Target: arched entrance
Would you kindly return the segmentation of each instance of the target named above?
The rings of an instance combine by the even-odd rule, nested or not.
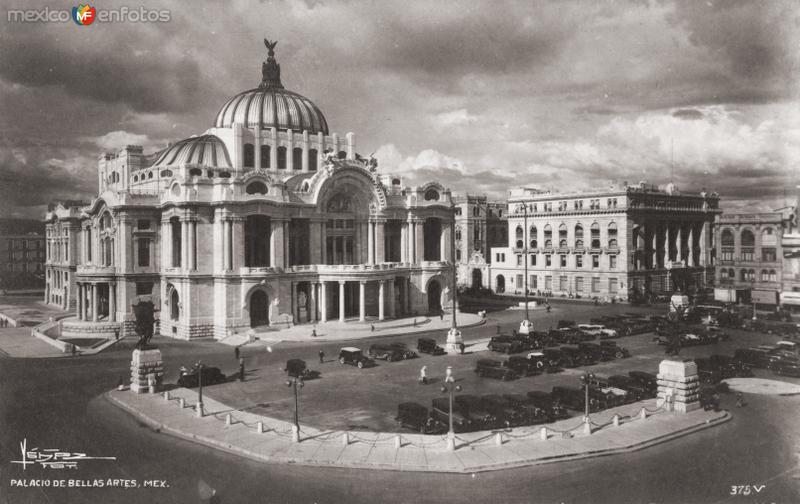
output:
[[[432,280],[429,284],[427,291],[428,305],[428,310],[430,314],[438,314],[442,312],[441,299],[441,292],[442,292],[440,283],[436,280]]]
[[[496,287],[495,289],[496,293],[504,293],[505,289],[505,279],[503,275],[498,275],[496,278]]]
[[[472,272],[472,288],[481,288],[482,286],[482,273],[480,269],[473,269]]]
[[[250,302],[250,323],[251,327],[269,325],[269,300],[267,294],[262,290],[257,290],[251,295]]]

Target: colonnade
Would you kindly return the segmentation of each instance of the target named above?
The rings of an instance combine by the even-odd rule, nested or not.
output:
[[[660,221],[642,221],[634,224],[633,247],[635,251],[634,262],[634,270],[657,269],[664,268],[672,261],[685,261],[687,267],[705,267],[710,265],[710,245],[711,231],[709,222],[695,221]]]
[[[368,281],[364,280],[340,280],[312,282],[310,292],[311,321],[327,322],[331,319],[338,318],[338,322],[344,322],[346,317],[346,283],[351,282],[358,282],[358,319],[362,322],[366,320],[366,290],[368,282],[376,282],[378,286],[378,320],[383,321],[386,317],[395,318],[399,313],[406,314],[411,312],[410,299],[410,291],[411,281],[409,277],[399,277],[395,278]],[[328,309],[328,297],[330,288],[338,288],[338,311],[333,312],[334,317],[329,317]],[[293,313],[295,320],[299,320],[299,307],[297,301],[297,282],[292,282]],[[393,289],[399,284],[401,298],[397,306]]]
[[[99,308],[102,301],[107,301],[108,305],[108,310],[107,321],[112,322],[116,322],[116,303],[117,299],[115,282],[77,282],[77,315],[79,320],[86,321],[99,322],[100,312]],[[107,293],[105,297],[102,295],[100,285],[107,285]]]

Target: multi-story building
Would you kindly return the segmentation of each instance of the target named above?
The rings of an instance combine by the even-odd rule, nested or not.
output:
[[[682,193],[671,184],[664,190],[640,182],[639,185],[587,192],[560,193],[524,188],[510,191],[508,201],[508,246],[492,249],[491,286],[496,292],[524,293],[524,273],[527,261],[528,289],[531,293],[546,292],[554,295],[626,299],[669,292],[675,287],[689,290],[703,288],[713,281],[712,226],[719,209],[719,196],[714,193]]]
[[[800,186],[797,186],[797,202],[785,221],[785,229],[782,239],[782,281],[780,299],[781,307],[795,313],[800,313]]]
[[[715,299],[726,302],[753,303],[773,308],[778,305],[782,279],[784,219],[780,212],[772,213],[732,214],[719,215],[715,226],[716,260],[716,278]]]
[[[455,253],[458,266],[458,285],[481,287],[487,283],[484,279],[488,278],[488,264],[491,260],[489,252],[492,247],[503,246],[507,241],[507,203],[489,201],[485,195],[454,196],[455,206]]]
[[[79,261],[79,239],[81,227],[81,208],[88,203],[75,201],[64,201],[51,205],[45,220],[46,256],[45,268],[46,272],[46,281],[44,299],[46,303],[58,306],[66,310],[76,309],[76,284],[74,279]]]
[[[237,94],[222,106],[211,128],[150,155],[135,145],[101,156],[98,168],[98,194],[74,221],[72,209],[55,210],[46,216],[51,228],[69,232],[68,261],[77,260],[76,271],[67,280],[75,283],[76,318],[64,321],[63,332],[110,332],[122,325],[123,334],[133,327],[132,304],[151,299],[160,311],[160,335],[187,339],[208,336],[221,337],[228,333],[266,325],[358,321],[440,312],[452,297],[453,259],[450,255],[454,218],[450,191],[434,181],[415,188],[404,186],[401,177],[378,173],[376,159],[364,159],[356,153],[355,134],[332,134],[320,109],[307,98],[283,88],[278,65],[271,48],[258,87]]]
[[[43,287],[45,253],[43,227],[41,223],[35,220],[17,219],[1,219],[0,224],[0,290],[39,288]]]

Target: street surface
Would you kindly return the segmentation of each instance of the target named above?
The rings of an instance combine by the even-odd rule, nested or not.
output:
[[[216,489],[220,502],[354,503],[361,502],[593,502],[671,502],[800,503],[798,459],[800,452],[800,430],[795,426],[800,410],[800,396],[764,396],[747,394],[745,408],[736,408],[733,395],[722,395],[722,406],[733,411],[733,420],[721,426],[631,454],[467,476],[316,468],[261,464],[154,432],[98,396],[129,374],[130,349],[116,348],[95,356],[51,359],[0,359],[0,503],[160,502],[165,503],[202,502],[201,497],[209,487]],[[332,359],[342,342],[318,345],[297,343],[276,345],[271,352],[248,358],[249,380],[286,400],[291,392],[281,381],[268,385],[266,376],[281,377],[279,369],[289,357],[304,357],[311,365],[320,347]],[[232,349],[212,342],[188,343],[161,339],[156,341],[164,355],[168,381],[175,381],[178,367],[201,359],[232,374],[237,368]],[[25,438],[31,446],[115,457],[116,461],[82,460],[76,469],[47,469],[10,463],[20,460],[20,444]],[[169,488],[11,488],[11,480],[75,479],[87,484],[99,479],[162,480]],[[562,318],[585,321],[595,313],[634,311],[630,306],[599,306],[558,303],[550,315],[538,311],[533,318],[537,327],[546,328]],[[688,356],[731,352],[733,347],[775,340],[751,334],[735,335],[735,341],[714,347],[694,347],[681,352]],[[382,364],[373,370],[395,372],[411,383],[398,388],[422,394],[416,380],[419,358],[406,370],[403,363]],[[357,368],[340,369],[338,363],[325,363],[320,384],[334,376],[362,378]],[[495,334],[495,321],[463,331],[467,341]],[[490,313],[508,331],[517,326],[522,311]],[[314,403],[313,381],[302,390],[301,414]],[[653,354],[640,361],[645,369],[660,360],[661,348],[647,343]],[[632,338],[618,340],[636,356],[645,343]],[[353,378],[357,394],[365,394],[371,383]],[[547,389],[539,376],[516,381]],[[336,396],[350,396],[349,381],[335,388]],[[465,385],[478,388],[475,376],[464,371]],[[416,343],[417,334],[394,340]],[[269,369],[262,380],[255,380],[261,369]],[[487,391],[506,384],[492,381]],[[353,344],[368,348],[369,339]],[[442,343],[444,334],[432,334]],[[430,359],[464,359],[457,356]]]

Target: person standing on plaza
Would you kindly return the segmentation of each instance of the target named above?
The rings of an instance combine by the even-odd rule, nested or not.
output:
[[[423,366],[420,370],[419,381],[420,384],[426,385],[427,383],[427,366]]]
[[[317,336],[316,328],[313,328],[312,331],[311,336],[314,338],[318,337]]]
[[[465,345],[463,341],[459,343],[460,354],[463,355],[464,355],[465,351]]]
[[[244,381],[245,369],[245,365],[244,358],[242,357],[240,358],[239,359],[239,381],[242,382]]]
[[[320,363],[324,363],[324,357],[325,355],[323,350],[319,350],[318,354]]]
[[[240,357],[240,350],[238,346],[235,346],[234,352],[235,354],[235,358],[237,361]]]

